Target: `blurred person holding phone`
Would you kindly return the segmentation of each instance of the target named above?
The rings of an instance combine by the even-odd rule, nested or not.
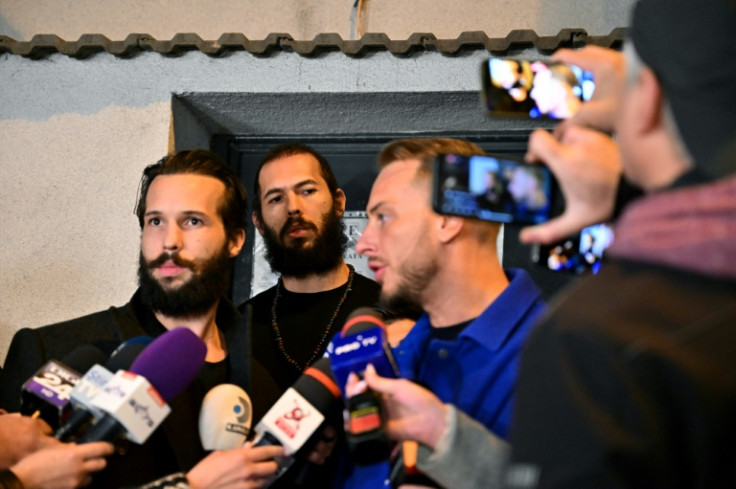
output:
[[[528,158],[547,163],[559,179],[570,209],[558,221],[527,229],[522,239],[543,241],[611,216],[617,207],[615,168],[619,163],[626,178],[645,193],[623,205],[614,227],[614,244],[607,250],[609,261],[599,274],[575,285],[530,334],[522,358],[511,438],[513,449],[505,484],[512,489],[574,487],[732,487],[735,481],[733,437],[736,433],[736,379],[736,245],[736,55],[736,1],[707,0],[696,5],[686,1],[640,0],[634,7],[630,40],[623,55],[598,48],[559,52],[556,57],[588,69],[608,71],[609,91],[556,130],[556,137],[536,131],[531,138]],[[615,132],[617,144],[589,127]],[[582,177],[570,170],[588,165]],[[690,36],[698,29],[709,32],[709,36]]]

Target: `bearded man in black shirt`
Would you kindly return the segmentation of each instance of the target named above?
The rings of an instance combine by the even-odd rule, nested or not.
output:
[[[342,221],[346,200],[326,159],[310,147],[299,143],[287,143],[272,149],[264,158],[256,175],[253,197],[253,222],[265,242],[267,259],[273,271],[280,275],[277,285],[255,296],[240,307],[241,311],[251,304],[253,313],[253,356],[263,366],[282,391],[290,387],[306,368],[323,355],[330,340],[342,327],[350,313],[358,307],[374,305],[378,301],[379,285],[354,271],[352,266],[345,263],[342,255],[347,242]],[[337,435],[337,429],[327,428],[323,434],[324,439],[310,457],[311,462],[322,467],[310,467],[309,485],[316,488],[314,476],[329,486],[332,463],[324,463],[333,450]],[[265,414],[254,411],[254,420]],[[259,382],[254,378],[254,389],[258,388]],[[293,475],[299,470],[289,469]]]

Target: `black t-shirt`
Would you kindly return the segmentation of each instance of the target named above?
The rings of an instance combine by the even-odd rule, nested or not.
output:
[[[431,338],[446,341],[455,341],[460,334],[469,324],[476,319],[472,319],[455,325],[444,327],[432,327],[431,332]]]
[[[317,349],[315,360],[321,358],[332,337],[341,330],[348,316],[358,307],[375,306],[381,289],[377,283],[356,273],[354,277],[352,287],[334,320],[329,323],[347,287],[347,283],[333,290],[315,293],[292,293],[281,287],[276,314],[277,322],[285,351],[299,366],[304,366]],[[259,397],[258,406],[254,403],[253,422],[254,427],[265,413],[259,406],[271,407],[284,391],[291,386],[302,375],[302,371],[290,363],[278,348],[272,324],[272,311],[276,287],[273,287],[252,298],[239,308],[242,312],[247,304],[252,305],[252,354],[257,363],[263,366],[268,376],[274,380],[281,392],[262,392],[257,370],[253,372],[253,394]],[[292,487],[330,487],[341,452],[347,449],[340,435],[337,445],[325,464],[320,466],[297,462],[289,471],[272,485],[272,489]],[[329,423],[340,429],[339,413],[335,413],[336,418]]]
[[[327,328],[340,300],[344,295],[347,283],[333,290],[314,293],[292,293],[281,287],[280,297],[277,305],[276,318],[285,352],[301,366],[312,356],[323,335],[325,339],[320,346],[315,360],[322,356],[330,340],[341,329],[349,315],[357,308],[375,305],[378,299],[380,288],[377,283],[357,273],[354,278],[352,287],[334,320],[325,334]],[[290,363],[278,348],[272,324],[272,310],[275,293],[275,286],[252,298],[246,303],[251,305],[253,310],[252,331],[253,356],[258,360],[283,391],[290,387],[303,373]],[[254,422],[264,413],[254,413]],[[278,399],[273,399],[268,405],[272,404]],[[245,304],[239,308],[244,309]]]

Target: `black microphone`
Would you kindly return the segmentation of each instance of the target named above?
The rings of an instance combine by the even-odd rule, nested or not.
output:
[[[280,445],[286,447],[286,456],[278,459],[279,469],[277,477],[281,476],[292,464],[296,457],[302,457],[309,442],[328,416],[342,409],[341,395],[331,371],[329,359],[322,358],[309,367],[297,381],[278,400],[261,419],[255,429],[254,446]]]
[[[80,443],[99,441],[109,441],[123,432],[129,440],[139,444],[143,444],[170,412],[168,402],[178,395],[196,376],[204,363],[207,351],[207,347],[199,337],[187,328],[179,327],[162,334],[146,347],[133,363],[129,371],[120,370],[113,377],[93,399],[92,404],[106,413],[79,439]]]
[[[55,429],[68,418],[71,412],[70,398],[72,390],[79,380],[81,376],[79,372],[87,371],[95,363],[104,362],[106,356],[98,349],[89,345],[84,345],[75,349],[63,358],[64,361],[50,360],[39,369],[34,376],[27,380],[22,387],[20,414],[38,416],[48,423],[51,428]]]
[[[74,409],[68,419],[54,434],[55,438],[62,441],[68,441],[92,420],[101,418],[104,413],[93,405],[92,401],[97,394],[118,370],[127,370],[138,356],[153,339],[148,337],[136,337],[121,344],[113,353],[104,366],[97,364],[91,367],[77,383],[71,392],[70,401]]]

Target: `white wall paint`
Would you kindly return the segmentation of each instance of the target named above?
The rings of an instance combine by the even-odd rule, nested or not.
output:
[[[125,302],[135,288],[139,230],[133,210],[140,172],[145,165],[166,152],[170,106],[164,102],[141,109],[110,106],[95,114],[63,114],[42,121],[0,120],[0,168],[2,172],[2,193],[0,199],[0,229],[4,230],[0,252],[0,327],[3,358],[12,333],[19,327],[35,326],[66,319]]]

